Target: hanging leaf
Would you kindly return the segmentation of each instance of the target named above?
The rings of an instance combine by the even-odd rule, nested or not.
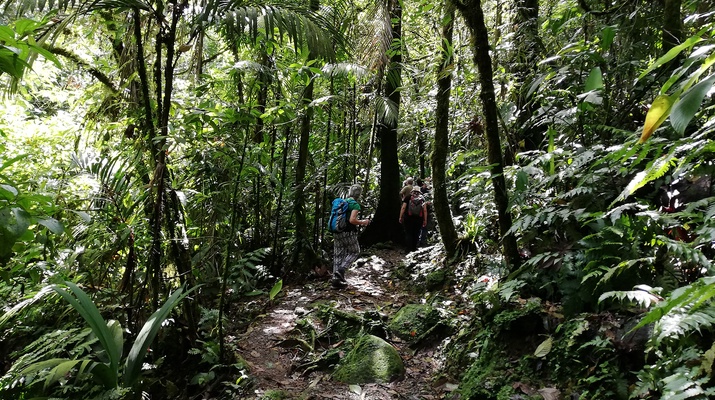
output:
[[[585,85],[585,92],[589,92],[595,90],[603,88],[603,83],[602,72],[600,67],[594,67],[590,72]]]
[[[270,292],[269,295],[270,300],[273,300],[282,289],[282,285],[283,283],[281,278],[273,287]]]
[[[49,229],[52,233],[56,234],[60,234],[64,232],[64,228],[62,224],[54,218],[48,217],[38,218],[37,222],[42,225]]]
[[[602,51],[608,51],[610,48],[612,44],[615,37],[615,31],[614,27],[610,26],[604,28],[602,32],[602,36],[601,47]]]
[[[715,83],[715,74],[713,74],[690,89],[672,108],[670,121],[672,126],[678,133],[683,134],[688,125],[697,112],[700,108],[703,99],[712,88]]]
[[[538,358],[543,358],[547,355],[548,355],[552,348],[553,342],[553,338],[549,337],[541,343],[537,348],[534,353],[534,355]]]
[[[640,144],[645,142],[659,126],[663,123],[670,113],[672,107],[676,97],[662,94],[661,93],[653,102],[646,116],[642,134],[638,142]]]

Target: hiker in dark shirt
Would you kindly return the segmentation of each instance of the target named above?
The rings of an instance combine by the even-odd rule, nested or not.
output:
[[[412,190],[410,195],[404,199],[401,208],[399,222],[404,224],[404,228],[406,237],[406,246],[408,251],[416,251],[418,246],[422,227],[426,226],[427,222],[427,211],[423,196],[419,187],[415,186]]]
[[[359,220],[358,217],[361,207],[357,201],[360,197],[362,192],[362,186],[355,184],[350,187],[347,200],[348,204],[348,223],[346,231],[334,234],[334,254],[333,277],[330,284],[335,288],[345,288],[347,285],[345,278],[346,271],[350,266],[359,256],[361,250],[358,240],[358,235],[357,226],[361,225],[366,226],[370,224],[370,219]]]
[[[420,178],[415,179],[415,185],[420,188],[421,193],[424,198],[424,203],[426,207],[427,222],[421,229],[419,240],[419,246],[423,247],[428,245],[428,231],[433,224],[434,226],[433,210],[433,206],[432,206],[430,189],[426,183]]]

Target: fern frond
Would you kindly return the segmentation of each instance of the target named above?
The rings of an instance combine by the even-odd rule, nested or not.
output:
[[[660,178],[674,166],[677,159],[671,154],[656,159],[649,164],[646,169],[636,174],[631,181],[611,205],[612,208],[617,203],[623,200],[647,184],[655,180]]]
[[[656,322],[668,315],[678,313],[680,309],[686,309],[690,312],[695,312],[701,304],[715,297],[715,277],[705,277],[698,280],[692,284],[681,287],[672,292],[666,301],[662,302],[648,313],[644,317],[634,329]]]
[[[625,271],[637,265],[652,265],[655,261],[655,257],[645,257],[640,259],[627,260],[623,261],[616,266],[608,269],[606,273],[602,276],[598,283],[599,286],[608,282],[612,278],[619,275]]]
[[[691,243],[675,240],[662,235],[658,235],[657,239],[666,246],[670,254],[681,258],[681,262],[696,264],[708,269],[712,267],[711,261],[698,249],[693,247]]]
[[[645,285],[639,285],[636,290],[628,291],[611,291],[603,293],[599,298],[597,302],[601,303],[609,299],[614,299],[623,302],[625,301],[634,302],[644,308],[650,308],[650,306],[664,300],[659,296],[651,291],[653,289]]]
[[[669,338],[676,339],[692,332],[701,332],[701,330],[711,328],[715,323],[715,308],[709,307],[698,311],[688,313],[686,308],[677,309],[682,312],[675,312],[668,315],[661,319],[656,325],[654,333],[657,343]]]
[[[684,367],[674,374],[663,379],[664,387],[661,399],[674,400],[682,400],[692,398],[712,398],[711,396],[714,392],[712,388],[704,389],[703,385],[707,383],[709,379],[708,377],[696,379],[693,379],[693,372],[689,367]]]

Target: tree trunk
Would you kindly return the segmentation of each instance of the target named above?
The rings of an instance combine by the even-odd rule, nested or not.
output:
[[[453,6],[448,1],[445,7],[444,23],[442,33],[441,63],[438,73],[438,91],[436,97],[435,117],[436,121],[434,148],[432,156],[432,169],[434,204],[434,211],[440,231],[443,244],[449,258],[453,257],[456,251],[458,235],[451,214],[447,192],[446,167],[446,162],[449,151],[449,114],[452,76],[451,71],[453,61],[452,46],[454,20],[455,14]]]
[[[502,240],[504,256],[512,271],[518,269],[520,262],[516,241],[513,235],[508,233],[512,223],[512,218],[508,208],[508,195],[503,172],[503,163],[498,123],[498,113],[495,96],[488,34],[481,5],[481,0],[452,0],[453,4],[461,13],[471,33],[474,48],[473,57],[479,73],[479,79],[481,87],[480,98],[483,104],[486,136],[488,144],[488,161],[490,165],[491,178],[494,189],[495,202],[498,210],[499,227]],[[473,124],[473,129],[477,131],[481,130],[479,124]]]
[[[682,37],[682,25],[681,6],[682,0],[664,0],[664,7],[662,41],[662,53],[665,54],[671,49],[681,43]],[[682,52],[665,66],[671,70],[678,66],[682,59]]]
[[[544,131],[528,122],[535,111],[527,95],[530,88],[530,82],[533,77],[540,54],[538,50],[542,47],[539,35],[538,15],[539,11],[538,0],[514,0],[515,12],[515,36],[520,39],[516,42],[516,48],[509,63],[512,67],[513,79],[517,88],[514,94],[517,113],[514,135],[511,140],[510,155],[506,157],[508,163],[512,165],[516,152],[538,150],[544,139]]]
[[[400,203],[399,192],[401,188],[401,181],[399,171],[397,133],[397,122],[391,123],[384,121],[380,125],[378,132],[380,139],[380,160],[381,164],[380,193],[377,209],[372,222],[365,230],[360,238],[360,242],[366,246],[377,243],[391,241],[402,242],[402,228],[399,222]],[[385,87],[389,100],[393,102],[395,106],[399,111],[400,99],[402,50],[401,29],[402,13],[399,0],[389,0],[389,12],[392,23],[392,43],[400,47],[390,49],[393,53],[390,60]]]
[[[306,194],[305,187],[306,183],[305,180],[309,154],[310,127],[313,114],[313,109],[310,105],[313,99],[314,85],[314,81],[311,73],[310,81],[304,90],[303,96],[303,100],[305,107],[304,115],[301,119],[301,126],[299,148],[295,179],[294,209],[296,221],[296,248],[293,254],[292,264],[294,271],[300,274],[306,273],[311,269],[316,258],[316,255],[311,246],[311,236],[308,231],[308,226],[305,212]]]

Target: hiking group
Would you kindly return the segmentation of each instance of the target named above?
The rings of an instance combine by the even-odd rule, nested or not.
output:
[[[366,226],[370,224],[371,219],[358,219],[362,207],[358,202],[362,193],[362,186],[355,184],[349,188],[347,199],[339,197],[333,200],[331,212],[328,224],[328,230],[333,233],[334,247],[333,272],[331,283],[332,288],[341,289],[347,287],[345,276],[347,269],[358,259],[360,252],[357,226]],[[428,223],[431,219],[427,208],[431,203],[425,200],[425,194],[429,193],[430,187],[419,178],[415,180],[410,177],[403,182],[403,187],[400,193],[402,204],[400,212],[399,222],[404,225],[405,237],[405,243],[407,251],[414,251],[421,245],[427,245]]]

